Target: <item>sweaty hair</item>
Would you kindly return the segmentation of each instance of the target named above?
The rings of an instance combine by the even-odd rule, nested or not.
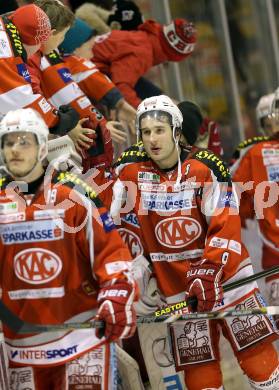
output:
[[[60,32],[64,30],[64,29],[73,25],[75,17],[73,12],[71,11],[69,7],[65,6],[63,3],[58,0],[37,0],[33,2],[39,7],[46,13],[49,18],[51,24],[51,28],[56,30],[56,32]]]

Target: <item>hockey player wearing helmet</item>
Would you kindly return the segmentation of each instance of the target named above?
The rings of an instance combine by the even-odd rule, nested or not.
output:
[[[5,164],[6,169],[13,178],[17,180],[32,181],[44,173],[42,162],[47,154],[47,144],[49,131],[44,121],[42,120],[37,112],[29,108],[25,110],[18,110],[16,114],[13,112],[9,112],[2,121],[0,128],[0,134],[1,156]]]
[[[274,97],[272,101],[271,108],[272,127],[272,136],[276,138],[278,138],[279,128],[279,86],[274,93]]]
[[[161,169],[165,169],[169,168],[177,163],[180,152],[180,148],[178,144],[183,118],[180,111],[167,96],[161,95],[160,100],[158,97],[146,99],[143,104],[138,107],[137,112],[137,120],[136,124],[138,141],[142,139],[146,151],[149,156]],[[169,139],[169,133],[171,129],[172,141],[171,143]]]
[[[274,93],[270,93],[270,94],[262,96],[259,101],[256,108],[256,115],[260,131],[265,135],[271,135],[272,133],[272,115],[271,117],[272,104],[274,97]]]
[[[241,241],[241,228],[237,203],[229,172],[224,162],[210,151],[180,147],[178,142],[182,123],[182,115],[175,104],[165,95],[144,99],[137,109],[137,125],[138,135],[142,141],[137,152],[132,147],[123,153],[116,166],[118,177],[116,184],[115,200],[119,189],[122,193],[118,195],[127,202],[119,211],[120,215],[128,212],[127,205],[132,205],[140,227],[144,253],[149,255],[159,287],[169,304],[177,303],[190,296],[197,296],[197,306],[191,309],[199,312],[224,309],[231,307],[261,306],[263,301],[256,282],[229,293],[223,293],[222,285],[232,280],[240,279],[253,273],[250,259],[246,249]],[[276,389],[278,360],[277,354],[271,343],[276,337],[272,324],[268,318],[261,316],[259,320],[263,325],[264,334],[254,333],[251,339],[250,323],[240,320],[236,326],[232,319],[210,322],[202,321],[191,327],[193,335],[185,334],[183,324],[174,324],[171,328],[173,351],[177,368],[184,371],[187,388],[191,390],[200,390],[205,388],[222,389],[222,380],[218,344],[220,328],[231,344],[242,369],[246,374],[253,388],[258,389],[265,387]],[[199,348],[199,340],[203,340],[203,349]]]
[[[279,130],[276,127],[276,120],[275,109],[272,108],[272,106],[275,101],[275,93],[271,93],[261,97],[256,107],[256,116],[259,128],[260,133],[261,135],[250,138],[241,142],[237,147],[233,154],[231,159],[230,164],[231,165],[235,164],[242,155],[246,153],[246,148],[250,149],[251,146],[260,142],[267,140],[269,136],[271,136]]]
[[[0,213],[1,256],[0,281],[3,302],[7,307],[24,321],[43,324],[60,324],[73,321],[88,321],[96,316],[105,322],[104,334],[93,329],[23,335],[14,334],[7,326],[3,328],[9,360],[11,388],[15,388],[20,382],[24,371],[24,387],[33,390],[66,390],[72,388],[87,389],[92,383],[105,390],[112,389],[113,378],[109,362],[112,341],[131,336],[135,329],[135,315],[132,305],[135,294],[135,284],[129,272],[131,256],[116,230],[107,211],[91,187],[72,173],[55,171],[49,173],[44,166],[44,159],[47,153],[48,128],[37,112],[28,108],[9,112],[0,123],[0,137],[1,153],[8,175],[1,170],[0,209],[5,211]],[[76,370],[85,364],[89,367],[85,370]]]
[[[279,265],[279,252],[278,248],[279,244],[278,209],[278,198],[277,191],[273,200],[268,200],[261,213],[259,213],[259,207],[261,207],[262,197],[256,189],[264,183],[269,183],[270,188],[274,188],[278,185],[279,179],[279,117],[278,113],[279,99],[279,90],[274,93],[262,98],[257,107],[258,118],[262,121],[262,126],[266,128],[268,118],[268,129],[265,133],[269,136],[258,137],[244,142],[239,146],[237,160],[231,168],[233,178],[235,182],[243,183],[252,182],[252,187],[241,194],[240,205],[240,216],[244,227],[247,223],[247,219],[257,219],[258,230],[262,244],[262,255],[261,262],[264,269]],[[266,284],[267,298],[270,305],[279,305],[279,274],[266,278]]]

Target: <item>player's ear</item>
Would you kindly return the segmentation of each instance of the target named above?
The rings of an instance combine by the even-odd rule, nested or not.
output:
[[[181,135],[182,133],[181,128],[176,128],[175,131],[175,138],[176,140],[180,140]]]
[[[47,152],[47,147],[48,146],[44,145],[40,148],[39,156],[39,160],[41,160],[43,156],[46,156]]]

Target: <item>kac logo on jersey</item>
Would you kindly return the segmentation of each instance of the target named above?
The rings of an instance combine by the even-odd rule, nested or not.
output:
[[[120,234],[123,240],[129,248],[133,258],[143,254],[143,248],[139,237],[133,232],[127,229],[121,228],[117,230]]]
[[[58,255],[48,250],[41,248],[34,248],[32,249],[27,249],[20,252],[14,257],[14,268],[16,276],[21,280],[28,283],[33,284],[41,284],[46,283],[52,280],[57,276],[58,276],[62,269],[62,262]]]
[[[68,83],[72,81],[72,76],[68,68],[61,68],[63,69],[58,69],[58,72],[62,80],[66,83]]]
[[[27,82],[31,83],[31,77],[26,65],[27,64],[21,63],[23,64],[17,64],[16,67],[17,65],[18,74],[22,76]]]
[[[161,221],[156,225],[155,229],[155,233],[158,241],[163,245],[170,248],[179,248],[184,247],[188,245],[197,239],[200,235],[202,230],[199,222],[192,218],[188,217],[175,217],[171,218],[168,218]]]

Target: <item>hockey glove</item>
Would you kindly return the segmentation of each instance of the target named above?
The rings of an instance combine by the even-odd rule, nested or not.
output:
[[[194,264],[192,263],[189,270],[187,271],[186,282],[186,300],[190,297],[196,297],[197,301],[196,304],[191,304],[189,308],[191,312],[192,311],[196,311],[200,312],[211,311],[214,307],[216,305],[222,301],[223,297],[223,290],[220,281],[222,274],[222,268],[215,264],[209,263],[204,260]]]
[[[57,125],[51,128],[50,129],[50,133],[57,135],[62,136],[66,135],[69,131],[75,128],[79,121],[80,117],[79,113],[73,108],[69,105],[61,105],[57,111],[57,114],[59,118],[59,121]]]
[[[129,338],[134,334],[136,327],[136,315],[132,305],[134,300],[135,293],[135,289],[133,285],[124,280],[118,280],[114,283],[101,289],[98,296],[98,301],[99,307],[96,319],[105,321],[105,329],[96,329],[96,336],[100,338],[104,335],[109,342],[124,338]]]
[[[83,150],[82,155],[85,161],[84,166],[87,169],[94,167],[103,165],[105,167],[111,166],[113,159],[113,149],[111,137],[110,133],[106,125],[107,122],[103,115],[95,108],[91,108],[92,113],[87,121],[84,122],[83,126],[89,128],[96,130],[96,134],[92,136],[93,140],[93,144],[88,150]]]

